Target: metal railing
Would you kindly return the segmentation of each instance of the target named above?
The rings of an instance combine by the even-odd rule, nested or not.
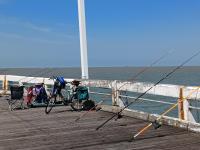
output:
[[[138,97],[132,93],[141,93],[153,85],[152,83],[132,82],[128,82],[105,80],[82,80],[82,84],[91,88],[97,88],[94,90],[90,90],[91,97],[97,97],[101,100],[103,95],[104,99],[110,101],[112,105],[123,107],[127,104],[122,101],[133,101]],[[180,96],[186,96],[193,91],[199,87],[184,87],[180,85],[159,84],[159,85],[153,88],[148,93],[149,96],[138,99],[138,105],[142,104],[139,102],[147,103],[145,107],[154,107],[153,103],[161,105],[155,107],[161,107],[165,108],[170,107],[167,105],[173,105],[177,103],[177,101],[181,99]],[[9,92],[9,86],[15,84],[23,83],[27,86],[37,83],[44,83],[46,88],[46,89],[50,89],[53,84],[53,81],[46,78],[27,77],[23,76],[0,75],[0,86],[1,86],[0,90],[4,93]],[[176,110],[180,119],[183,119],[192,122],[198,122],[192,114],[191,110],[199,111],[200,107],[196,106],[192,106],[189,101],[192,99],[199,102],[200,95],[197,89],[197,91],[190,95],[190,99],[186,99],[182,101],[182,105],[177,105],[180,106]],[[161,100],[160,96],[164,97],[168,97],[168,99],[174,99],[173,101]],[[157,99],[148,98],[152,96],[157,96]],[[128,91],[125,96],[122,91],[124,91]],[[66,81],[71,81],[74,79],[66,79]],[[180,95],[180,91],[182,88],[182,95]],[[180,117],[182,113],[183,118]],[[103,93],[102,90],[106,90]],[[139,107],[144,107],[143,105]],[[125,85],[124,87],[121,85]]]

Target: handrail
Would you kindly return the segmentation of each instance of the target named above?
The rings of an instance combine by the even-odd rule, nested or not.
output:
[[[81,80],[80,78],[82,85],[84,85],[89,87],[93,87],[99,89],[106,89],[112,90],[112,92],[108,91],[104,92],[97,91],[89,91],[91,95],[92,94],[108,96],[113,97],[109,99],[111,100],[112,98],[112,103],[113,105],[117,105],[123,108],[125,104],[122,101],[123,98],[129,99],[131,100],[136,98],[135,96],[125,95],[122,94],[121,91],[127,91],[135,93],[140,93],[147,89],[148,87],[152,85],[152,83],[138,82],[116,81],[118,80]],[[177,101],[180,97],[180,89],[182,89],[182,93],[185,93],[182,95],[189,95],[187,94],[196,88],[196,86],[185,86],[179,85],[163,84],[159,84],[159,85],[155,87],[151,90],[147,94],[158,96],[171,97],[176,99]],[[0,81],[2,81],[2,85],[10,86],[9,85],[10,81],[14,82],[18,82],[21,78],[20,82],[33,84],[34,83],[43,83],[47,86],[49,85],[53,85],[53,81],[48,78],[38,77],[15,76],[11,75],[6,75],[6,81],[4,81],[5,77],[5,75],[0,75]],[[191,109],[200,110],[200,107],[195,107],[190,105],[189,101],[192,100],[200,101],[200,94],[197,90],[197,92],[194,92],[188,100],[184,101],[184,104],[182,104],[178,107],[182,107],[181,110],[184,114],[189,122],[191,117],[192,118],[193,118],[192,112],[190,111]],[[158,100],[146,98],[141,98],[141,100],[150,102],[163,104],[166,105],[171,105],[175,104],[175,103],[167,101],[162,100],[162,99]],[[127,83],[123,88],[119,90],[118,86],[119,88],[123,83]],[[69,82],[70,82],[75,79],[64,79]],[[8,87],[4,87],[4,88],[8,89]],[[4,90],[6,89],[2,89],[3,87],[0,89]],[[194,119],[190,120],[194,121]],[[185,111],[182,110],[185,109]],[[33,79],[35,80],[30,80]]]

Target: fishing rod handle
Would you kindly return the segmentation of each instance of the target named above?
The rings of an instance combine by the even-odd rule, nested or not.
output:
[[[152,126],[152,123],[149,124],[141,130],[139,132],[133,136],[133,140],[134,139],[138,136],[145,132],[148,128]]]

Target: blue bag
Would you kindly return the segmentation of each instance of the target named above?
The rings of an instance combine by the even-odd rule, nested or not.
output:
[[[78,100],[88,100],[89,99],[89,95],[88,88],[87,87],[79,86],[77,90],[77,94]]]
[[[63,77],[57,77],[56,79],[59,83],[59,85],[61,88],[65,88],[65,81]]]

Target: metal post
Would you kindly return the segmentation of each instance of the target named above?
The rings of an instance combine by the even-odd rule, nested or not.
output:
[[[80,45],[81,59],[81,63],[82,75],[82,79],[87,79],[89,78],[88,71],[88,66],[87,49],[87,45],[86,30],[85,13],[85,11],[84,0],[78,0],[78,8],[79,20],[79,24],[80,40]]]

